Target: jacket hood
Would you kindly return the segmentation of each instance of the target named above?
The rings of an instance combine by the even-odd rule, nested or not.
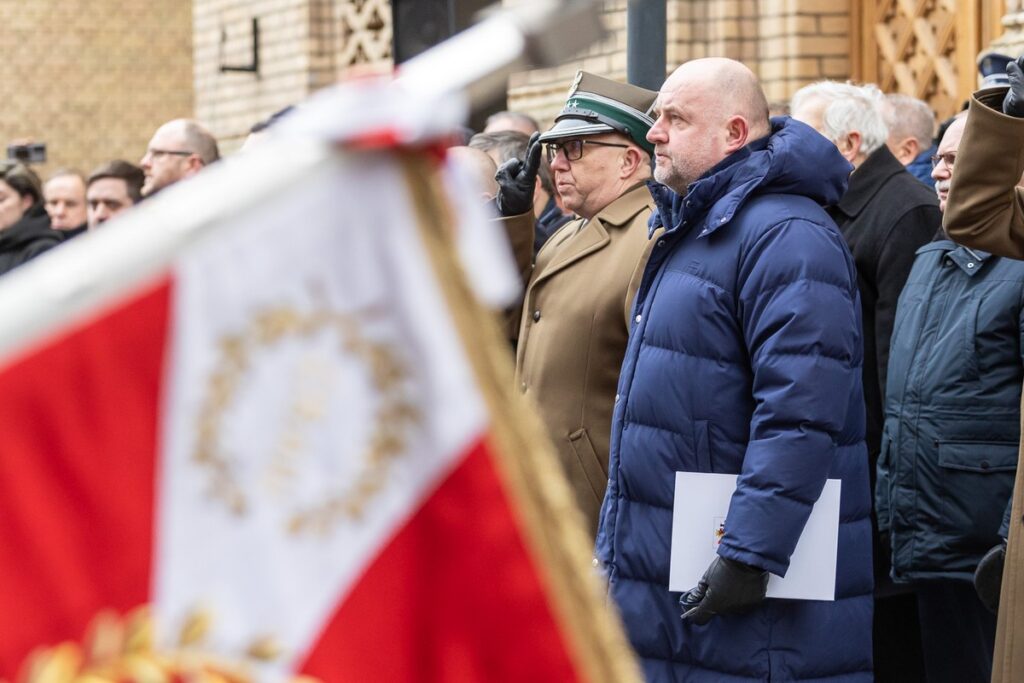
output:
[[[650,226],[666,225],[667,233],[679,229],[685,220],[692,226],[703,217],[702,237],[728,222],[749,197],[758,194],[790,194],[804,196],[823,206],[836,204],[845,192],[853,166],[842,157],[835,145],[812,128],[789,117],[779,117],[771,119],[772,131],[770,135],[755,141],[723,160],[690,186],[685,197],[657,183],[648,183],[658,211],[652,217]],[[663,223],[661,216],[670,217]]]

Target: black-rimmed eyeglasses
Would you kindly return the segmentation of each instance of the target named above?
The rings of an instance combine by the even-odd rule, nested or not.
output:
[[[168,155],[173,156],[181,156],[186,157],[191,156],[196,153],[182,150],[169,150],[154,148],[148,148],[145,156],[156,157]]]
[[[559,151],[563,152],[567,160],[571,162],[581,159],[583,154],[583,144],[611,147],[628,148],[629,145],[580,139],[573,139],[560,142],[556,142],[546,143],[547,160],[552,163]]]
[[[931,163],[933,168],[937,167],[940,161],[946,164],[947,168],[952,169],[954,165],[956,157],[956,152],[948,152],[943,154],[938,154],[930,156]]]

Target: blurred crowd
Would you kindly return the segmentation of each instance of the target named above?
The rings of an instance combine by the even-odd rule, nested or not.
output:
[[[1000,130],[1024,115],[1024,79],[1016,62],[963,112],[940,124],[927,102],[864,85],[825,81],[802,87],[788,103],[768,103],[755,75],[738,61],[710,58],[683,63],[656,92],[579,71],[561,112],[546,131],[524,113],[500,112],[449,152],[449,159],[479,179],[481,197],[507,232],[524,280],[522,302],[503,313],[514,354],[516,390],[539,409],[594,545],[594,565],[601,571],[649,681],[989,681],[991,674],[1018,456],[1024,340],[1024,219],[1015,187],[1024,169]],[[107,222],[175,182],[192,177],[220,159],[216,138],[195,120],[173,120],[157,129],[138,163],[110,160],[87,174],[63,168],[43,181],[23,162],[6,162],[0,172],[0,273]],[[697,584],[681,594],[668,589],[676,472],[736,474],[738,479],[711,565]],[[769,575],[783,576],[811,511],[828,478],[842,481],[834,601],[766,599]],[[254,136],[273,126],[280,114],[253,127]]]

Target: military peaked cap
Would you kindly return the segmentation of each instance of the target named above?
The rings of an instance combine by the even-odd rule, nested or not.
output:
[[[546,142],[575,137],[615,132],[625,135],[649,153],[653,153],[653,145],[645,139],[654,122],[650,113],[658,93],[639,87],[610,80],[578,70],[563,110],[555,119],[554,126],[540,137],[540,141]]]

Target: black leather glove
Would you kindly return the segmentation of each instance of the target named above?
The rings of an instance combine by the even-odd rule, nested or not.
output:
[[[680,604],[683,609],[682,617],[700,625],[707,624],[715,615],[736,614],[750,611],[762,603],[765,598],[769,576],[767,571],[733,560],[717,556],[695,588],[683,594],[680,599]]]
[[[1002,105],[1002,110],[1004,114],[1024,119],[1024,54],[1007,65],[1006,72],[1010,84]]]
[[[981,601],[992,613],[997,613],[999,604],[1002,578],[1005,560],[1006,546],[1005,542],[992,548],[984,555],[976,569],[974,576],[974,586]]]
[[[511,216],[524,213],[532,209],[536,179],[540,161],[541,145],[539,141],[540,134],[535,132],[530,138],[524,160],[514,158],[506,161],[498,169],[495,176],[499,189],[496,198],[498,211],[503,216]]]

